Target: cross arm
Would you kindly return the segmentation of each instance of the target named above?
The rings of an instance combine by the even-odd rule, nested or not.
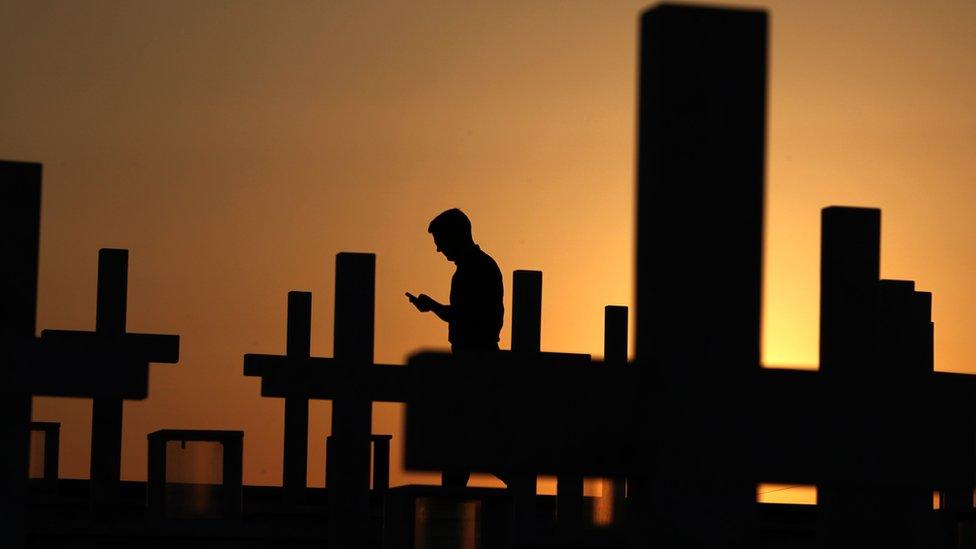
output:
[[[602,367],[594,364],[588,355],[502,352],[494,355],[459,357],[444,354],[424,353],[412,356],[408,364],[411,386],[407,402],[406,426],[407,468],[425,470],[466,469],[476,471],[536,472],[542,474],[605,472],[620,470],[633,454],[634,431],[640,424],[634,410],[640,406],[632,389],[639,374],[635,369]]]
[[[41,339],[43,345],[61,348],[75,352],[96,362],[100,355],[125,354],[153,363],[175,363],[179,361],[180,335],[172,335],[129,333],[117,335],[110,335],[87,331],[61,330],[42,330]]]
[[[764,370],[758,379],[755,424],[756,471],[764,482],[853,482],[872,481],[890,484],[914,484],[934,487],[973,483],[976,479],[976,440],[970,435],[976,428],[976,414],[971,403],[976,401],[976,376],[935,372],[907,376],[888,368],[890,375],[869,377],[834,375],[808,371]]]
[[[905,378],[847,379],[811,371],[758,369],[733,387],[711,387],[704,380],[700,388],[680,390],[686,402],[666,397],[665,381],[656,368],[609,368],[597,363],[587,366],[526,360],[452,366],[450,356],[417,355],[410,360],[412,388],[407,402],[406,433],[406,465],[411,469],[440,470],[465,466],[478,471],[514,470],[544,474],[568,472],[597,475],[626,474],[647,464],[636,463],[634,456],[676,451],[672,448],[656,447],[656,429],[683,429],[682,414],[699,413],[733,417],[742,434],[734,442],[751,447],[747,475],[759,481],[816,483],[836,481],[876,481],[902,484],[955,485],[976,480],[976,441],[965,433],[976,431],[976,376],[938,373]],[[724,391],[744,395],[728,408],[708,407]],[[680,384],[694,383],[694,367],[690,365]],[[683,433],[676,440],[693,440],[708,433]],[[725,450],[715,441],[713,451],[718,457]],[[684,408],[676,409],[661,405],[661,401]]]
[[[373,401],[405,402],[408,386],[408,372],[405,367],[397,365],[369,364],[321,357],[298,357],[258,354],[245,354],[244,359],[244,376],[261,377],[261,396],[266,397],[301,397],[313,399],[332,400],[339,396],[362,394]]]
[[[95,332],[62,330],[43,330],[40,337],[35,343],[35,351],[26,375],[33,395],[94,398],[109,397],[140,400],[148,397],[148,366],[150,362],[176,363],[179,359],[179,335],[134,334],[106,335]]]
[[[83,346],[65,345],[52,345],[38,338],[34,343],[33,350],[29,355],[23,374],[32,395],[87,398],[110,397],[137,400],[145,399],[148,395],[148,362],[121,352],[93,352]]]

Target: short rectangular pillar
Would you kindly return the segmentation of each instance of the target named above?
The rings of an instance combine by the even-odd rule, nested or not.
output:
[[[604,363],[606,367],[614,368],[627,367],[627,362],[629,331],[629,309],[625,306],[605,306],[604,335]],[[599,499],[595,502],[593,520],[594,524],[600,527],[617,527],[623,523],[626,487],[626,478],[604,478],[602,482],[602,493]]]
[[[539,352],[541,348],[542,271],[516,270],[513,274],[512,297],[512,340],[511,347],[512,351],[525,352]]]
[[[59,475],[59,454],[60,422],[30,422],[30,429],[31,440],[30,447],[30,459],[29,478],[42,480],[46,491],[53,493],[56,489]]]
[[[389,475],[390,465],[390,442],[393,435],[373,434],[370,438],[372,449],[372,488],[374,492],[381,493],[389,489],[390,479]],[[333,458],[335,451],[335,444],[334,437],[330,435],[326,437],[326,462]]]
[[[924,298],[920,298],[913,281],[895,280],[880,280],[878,288],[878,368],[886,378],[897,378],[902,380],[909,376],[917,378],[932,372],[931,365],[924,359],[922,350],[925,334],[921,331],[928,328],[930,323],[927,315],[923,320],[918,318],[920,313],[924,314]]]
[[[820,347],[820,370],[824,375],[835,376],[867,375],[875,361],[880,253],[881,211],[875,208],[835,207],[823,208],[821,215]]]
[[[148,456],[147,503],[150,516],[157,519],[172,518],[177,519],[188,518],[239,519],[242,508],[243,431],[209,430],[159,430],[148,435]],[[180,443],[179,451],[188,451],[187,443],[214,443],[220,447],[220,472],[215,471],[215,457],[197,456],[188,456],[185,463],[177,463],[168,459],[168,443]]]
[[[934,372],[934,324],[932,320],[932,292],[915,291],[912,303],[912,318],[914,349],[913,363],[917,364],[920,371]]]
[[[373,434],[371,437],[373,448],[373,480],[372,484],[374,493],[384,493],[389,489],[390,481],[390,442],[393,435],[377,434]]]

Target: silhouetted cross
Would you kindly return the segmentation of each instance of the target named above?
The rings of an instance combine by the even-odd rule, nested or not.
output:
[[[123,399],[145,399],[148,394],[148,363],[176,363],[179,359],[179,335],[126,333],[126,316],[128,251],[123,249],[100,249],[99,253],[95,331],[45,330],[41,333],[39,353],[29,373],[32,395],[86,397],[93,398],[90,477],[93,502],[97,504],[111,501],[116,497],[120,478]]]
[[[336,255],[336,291],[334,331],[334,358],[310,357],[310,328],[311,294],[304,292],[289,292],[287,350],[285,355],[245,354],[244,359],[244,375],[261,377],[261,396],[285,398],[285,427],[283,483],[290,498],[298,498],[306,486],[308,399],[332,400],[332,433],[326,471],[330,510],[330,540],[340,546],[353,545],[367,536],[369,509],[371,414],[373,401],[402,400],[404,368],[373,364],[375,254],[341,253]]]
[[[306,292],[289,292],[287,350],[285,355],[245,354],[243,374],[261,378],[261,396],[286,399],[284,484],[293,498],[304,489],[306,480],[308,399],[333,400],[333,432],[327,465],[327,483],[330,495],[330,514],[345,531],[332,533],[342,539],[355,539],[354,530],[368,517],[370,410],[372,402],[406,402],[413,387],[424,384],[422,380],[408,380],[408,369],[400,365],[374,364],[373,352],[375,256],[371,254],[339,253],[336,263],[335,358],[313,357],[309,353],[311,295]],[[513,351],[499,351],[515,367],[535,364],[539,359],[552,364],[577,364],[590,362],[589,354],[539,353],[541,306],[541,273],[536,271],[515,271],[513,292]],[[517,490],[535,496],[535,475],[524,477]],[[332,501],[338,509],[338,515],[332,515]],[[523,505],[531,505],[531,498],[520,500]],[[453,440],[459,433],[450,433],[446,439]]]

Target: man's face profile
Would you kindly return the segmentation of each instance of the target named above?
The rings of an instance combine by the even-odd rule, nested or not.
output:
[[[447,234],[440,232],[434,232],[433,235],[434,242],[438,252],[443,253],[447,260],[453,262],[456,257],[456,248],[453,241]]]

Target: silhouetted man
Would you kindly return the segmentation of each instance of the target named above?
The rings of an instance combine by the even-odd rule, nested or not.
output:
[[[433,311],[438,317],[448,323],[448,336],[453,354],[494,352],[498,350],[499,335],[503,321],[503,285],[501,273],[495,261],[475,244],[472,237],[470,219],[460,210],[455,208],[442,212],[429,223],[428,232],[432,234],[437,251],[456,264],[456,270],[452,278],[449,304],[442,304],[424,294],[417,296],[405,293],[409,300],[421,312]],[[465,487],[470,476],[469,472],[455,472],[445,471],[442,476],[442,485]]]
[[[448,323],[448,336],[453,353],[469,351],[497,351],[500,332],[503,320],[503,286],[501,273],[495,261],[475,244],[472,238],[470,221],[461,210],[454,208],[441,213],[430,222],[428,232],[432,234],[438,252],[443,253],[447,260],[456,263],[456,270],[452,278],[449,304],[442,304],[424,294],[417,296],[405,294],[420,312],[432,311],[441,319]]]

